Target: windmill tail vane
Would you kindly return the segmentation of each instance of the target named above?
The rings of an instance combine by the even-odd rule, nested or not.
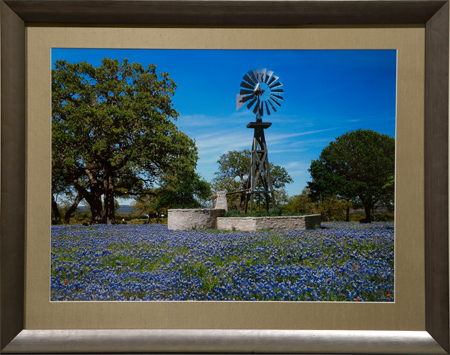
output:
[[[258,121],[266,112],[269,116],[272,112],[276,112],[281,105],[284,93],[283,86],[278,77],[271,71],[265,68],[250,70],[244,75],[240,85],[240,92],[236,98],[236,110],[238,110],[245,105],[256,114]]]

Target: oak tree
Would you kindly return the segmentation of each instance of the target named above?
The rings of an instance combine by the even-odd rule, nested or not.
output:
[[[77,63],[69,63],[65,61],[57,61],[52,72],[52,137],[53,181],[60,181],[62,176],[65,184],[72,186],[80,197],[86,200],[90,207],[93,223],[115,223],[114,202],[116,197],[129,197],[138,196],[159,182],[161,176],[171,174],[176,166],[177,174],[193,175],[198,157],[194,141],[178,129],[174,122],[179,114],[173,107],[172,98],[175,92],[176,85],[167,73],[157,73],[154,64],[145,68],[140,64],[103,58],[101,66],[95,67],[87,62]]]
[[[358,130],[349,132],[337,138],[323,149],[318,159],[312,161],[309,171],[313,180],[307,184],[312,198],[316,200],[323,200],[332,195],[336,195],[344,200],[362,204],[365,210],[366,222],[371,222],[371,211],[376,203],[386,200],[386,196],[392,196],[395,159],[395,139],[387,135],[370,130]]]

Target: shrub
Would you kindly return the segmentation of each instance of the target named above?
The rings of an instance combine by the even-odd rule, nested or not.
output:
[[[381,214],[376,214],[376,216],[375,216],[377,221],[383,222],[387,222],[388,220],[386,216],[387,215]]]
[[[229,210],[225,212],[224,217],[239,217],[241,216],[238,210],[236,210],[232,209],[234,210]]]
[[[269,210],[269,215],[272,216],[281,216],[282,214],[282,210],[278,207],[274,207]]]
[[[390,212],[392,213],[378,214],[376,214],[376,220],[382,222],[390,222],[394,221],[394,213]]]
[[[361,214],[354,214],[350,215],[350,222],[358,222],[363,219],[365,219],[365,215]]]

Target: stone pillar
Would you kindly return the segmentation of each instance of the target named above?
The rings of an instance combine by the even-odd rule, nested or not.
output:
[[[216,191],[217,199],[216,197],[215,209],[224,209],[226,212],[227,210],[227,200],[226,195],[227,191],[218,191],[217,193]]]

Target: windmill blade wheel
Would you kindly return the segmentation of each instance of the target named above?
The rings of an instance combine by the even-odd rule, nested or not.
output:
[[[270,115],[277,111],[277,108],[281,107],[281,103],[283,100],[284,91],[283,86],[278,76],[274,75],[274,72],[265,68],[260,69],[253,69],[246,72],[243,77],[240,84],[240,91],[237,96],[236,103],[237,111],[243,106],[245,106],[259,117],[259,119],[265,114]]]

